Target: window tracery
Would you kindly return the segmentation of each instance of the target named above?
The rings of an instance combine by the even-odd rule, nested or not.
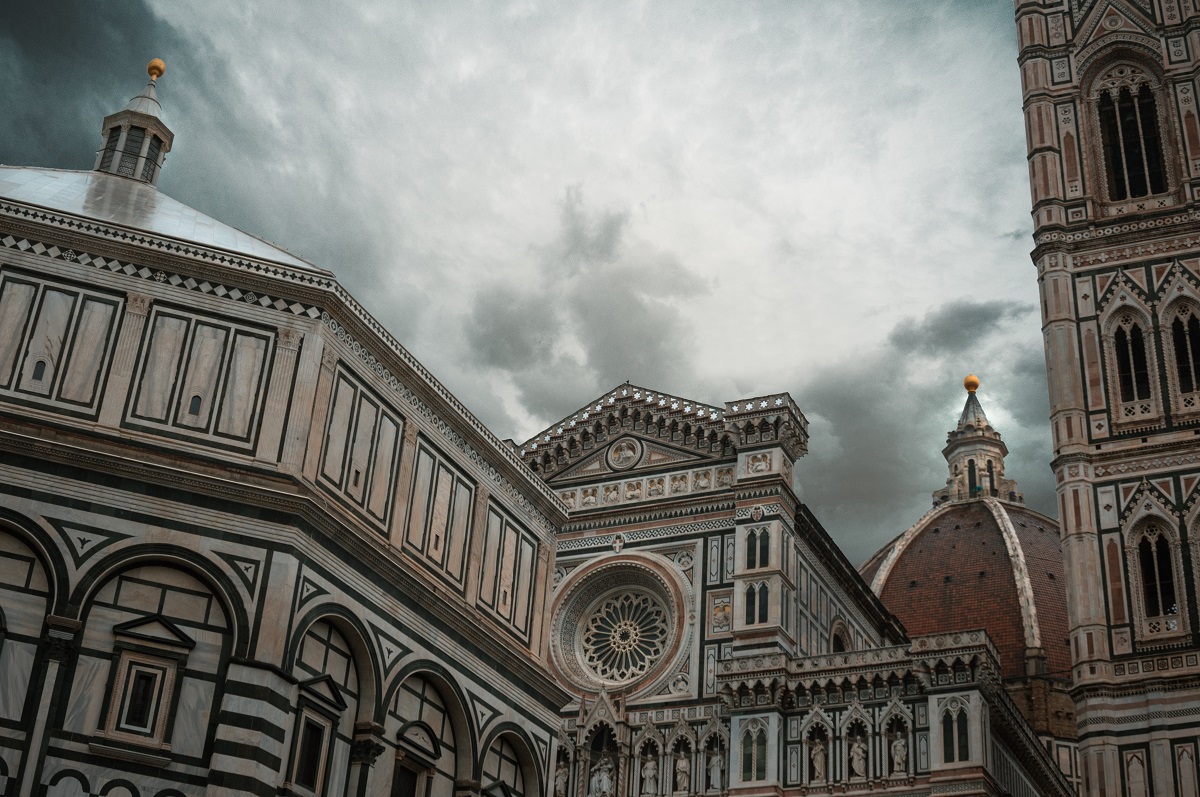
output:
[[[1110,396],[1113,404],[1113,423],[1115,427],[1129,428],[1159,421],[1161,413],[1156,376],[1158,372],[1152,325],[1148,319],[1130,307],[1121,307],[1106,324],[1105,346],[1108,363],[1107,367]]]
[[[628,591],[612,595],[600,602],[587,620],[582,640],[585,662],[599,678],[620,682],[630,681],[646,673],[665,651],[669,631],[664,606],[649,593]]]
[[[1200,308],[1194,301],[1185,299],[1171,304],[1160,318],[1164,346],[1169,363],[1166,371],[1172,413],[1180,419],[1200,416]]]
[[[760,781],[766,779],[767,747],[767,740],[766,731],[761,722],[757,721],[751,721],[742,735],[741,753],[742,771],[742,782]]]
[[[1138,621],[1140,638],[1148,640],[1177,635],[1184,631],[1186,624],[1179,592],[1182,579],[1180,543],[1177,535],[1172,532],[1169,523],[1159,518],[1152,518],[1137,525],[1126,541],[1126,556],[1132,581],[1129,592],[1133,599],[1135,615]]]
[[[1099,75],[1093,83],[1090,97],[1093,107],[1093,121],[1098,141],[1098,160],[1102,167],[1100,176],[1104,183],[1106,199],[1112,203],[1165,193],[1170,189],[1161,129],[1160,102],[1158,81],[1146,70],[1129,62],[1118,62]]]
[[[951,763],[967,761],[970,757],[968,716],[966,707],[957,701],[952,701],[942,713],[941,726],[943,761],[947,763]]]

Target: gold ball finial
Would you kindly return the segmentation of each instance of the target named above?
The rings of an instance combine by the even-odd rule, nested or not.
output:
[[[968,393],[975,393],[980,384],[979,378],[973,374],[971,374],[964,378],[963,384]]]
[[[147,66],[147,72],[153,82],[155,81],[165,73],[165,64],[163,60],[159,58],[153,58]]]

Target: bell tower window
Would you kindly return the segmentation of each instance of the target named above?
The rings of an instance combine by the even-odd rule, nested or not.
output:
[[[1174,319],[1171,328],[1179,389],[1180,393],[1192,393],[1200,387],[1200,320],[1187,308]]]
[[[1127,540],[1126,555],[1131,576],[1130,595],[1134,600],[1136,614],[1140,627],[1140,636],[1145,639],[1174,635],[1183,632],[1187,623],[1178,596],[1178,586],[1182,581],[1179,542],[1166,523],[1158,520],[1151,520],[1139,526]]]
[[[1136,323],[1130,323],[1127,327],[1123,325],[1117,328],[1114,339],[1121,402],[1150,399],[1150,387],[1144,339],[1140,326]]]
[[[1149,85],[1143,84],[1133,89],[1128,86],[1102,93],[1098,107],[1105,165],[1110,199],[1116,201],[1165,192],[1167,187],[1158,127],[1156,103]]]

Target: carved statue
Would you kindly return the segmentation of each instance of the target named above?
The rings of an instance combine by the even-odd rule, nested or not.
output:
[[[569,769],[568,764],[564,761],[560,761],[556,770],[554,777],[554,791],[555,797],[566,797],[569,778]]]
[[[611,456],[611,460],[614,466],[621,469],[631,466],[637,460],[638,454],[637,445],[627,439],[615,445],[612,450]]]
[[[606,751],[599,762],[593,767],[590,775],[588,797],[613,797],[614,766]]]
[[[854,736],[850,746],[849,753],[852,776],[863,779],[866,775],[866,769],[867,747],[861,736]]]
[[[690,779],[689,764],[687,758],[681,749],[677,755],[675,766],[676,792],[688,792],[690,785]]]
[[[902,732],[897,734],[895,740],[891,743],[892,773],[897,775],[906,773],[907,769],[907,742]]]
[[[718,750],[713,753],[709,760],[709,789],[719,791],[723,788],[722,783],[722,773],[724,761],[722,756]]]
[[[824,781],[826,776],[826,751],[824,742],[820,739],[814,739],[811,743],[811,781]]]
[[[658,793],[658,764],[652,757],[645,757],[641,771],[642,783],[641,794],[646,795],[654,795]]]

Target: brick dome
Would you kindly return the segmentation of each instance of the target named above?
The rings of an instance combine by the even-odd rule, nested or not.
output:
[[[862,576],[913,636],[984,627],[998,648],[1005,679],[1043,673],[1067,677],[1071,668],[1064,576],[1057,522],[1020,504],[989,497],[943,504],[926,513],[918,522],[875,554],[859,569]]]

